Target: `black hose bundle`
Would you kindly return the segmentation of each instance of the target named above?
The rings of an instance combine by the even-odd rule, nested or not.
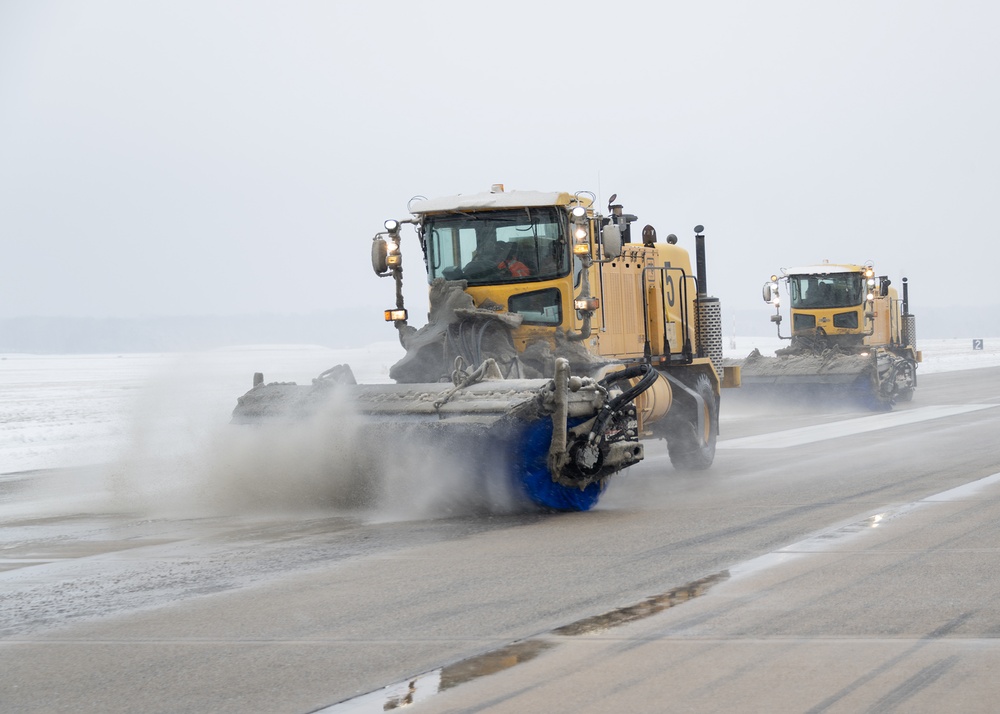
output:
[[[624,406],[630,403],[641,394],[651,387],[658,377],[656,370],[650,364],[636,364],[608,375],[599,381],[600,386],[607,388],[618,382],[629,380],[642,375],[642,379],[637,383],[610,400],[604,405],[596,418],[590,434],[590,439],[600,438],[610,418]]]

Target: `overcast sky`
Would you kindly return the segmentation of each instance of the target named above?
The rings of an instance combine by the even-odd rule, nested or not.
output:
[[[989,0],[786,2],[634,2],[268,1],[0,0],[0,317],[41,316],[119,317],[309,312],[348,306],[391,307],[394,289],[370,268],[370,239],[388,217],[404,218],[409,197],[480,192],[499,182],[511,189],[594,191],[605,205],[613,192],[630,212],[693,249],[693,225],[706,225],[709,290],[726,309],[761,308],[760,286],[779,267],[821,261],[875,263],[877,273],[911,280],[911,306],[1000,304],[996,286],[1000,187],[1000,4]],[[418,308],[426,303],[420,252],[410,232],[404,245],[408,300]]]

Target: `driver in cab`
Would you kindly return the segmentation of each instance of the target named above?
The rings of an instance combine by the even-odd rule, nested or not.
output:
[[[472,260],[464,267],[463,272],[466,277],[472,279],[487,279],[493,277],[503,278],[510,277],[520,278],[529,276],[531,272],[528,266],[517,258],[517,244],[497,240],[494,233],[488,233],[481,238],[477,249],[473,254]]]

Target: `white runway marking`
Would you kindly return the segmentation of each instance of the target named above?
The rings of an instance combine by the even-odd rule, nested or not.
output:
[[[832,423],[816,425],[767,434],[718,441],[716,449],[769,449],[786,448],[841,437],[956,415],[997,406],[992,404],[977,404],[973,405],[940,405],[874,415]]]
[[[775,551],[770,552],[728,568],[731,584],[737,577],[761,572],[766,569],[787,563],[810,554],[831,552],[845,546],[849,539],[888,525],[893,520],[915,512],[919,509],[939,503],[974,498],[982,491],[1000,482],[1000,472],[969,483],[905,504],[888,507],[877,513],[859,516],[848,524],[817,533]]]

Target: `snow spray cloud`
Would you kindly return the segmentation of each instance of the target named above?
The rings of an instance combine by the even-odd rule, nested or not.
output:
[[[508,480],[502,459],[484,466],[482,456],[459,441],[428,438],[428,431],[361,415],[354,409],[350,386],[331,389],[325,402],[306,417],[248,425],[221,423],[205,424],[198,409],[184,404],[164,408],[179,395],[175,392],[146,410],[146,417],[138,422],[127,452],[113,470],[110,484],[114,509],[165,517],[350,511],[377,522],[480,513],[507,513],[527,507]]]
[[[332,393],[327,403],[315,415],[297,422],[233,428],[216,439],[208,453],[202,486],[216,491],[208,499],[223,511],[232,505],[240,512],[268,509],[299,511],[318,509],[362,511],[372,521],[393,521],[467,514],[509,512],[521,505],[509,481],[502,460],[483,468],[481,454],[464,450],[459,442],[435,436],[436,430],[358,414],[353,407],[350,387]]]

